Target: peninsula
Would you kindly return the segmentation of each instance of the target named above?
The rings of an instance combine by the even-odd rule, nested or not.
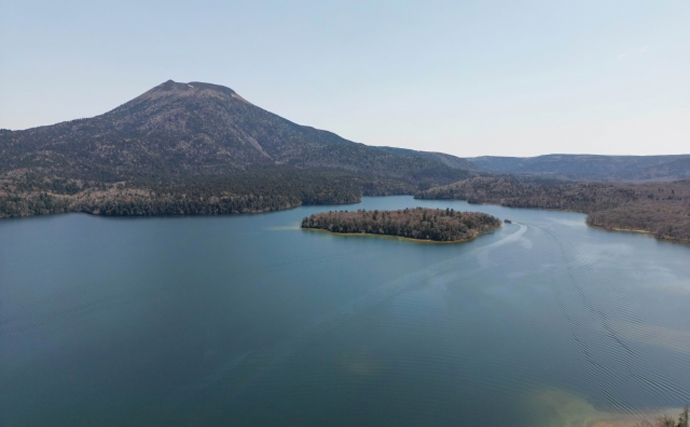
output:
[[[314,214],[303,219],[301,227],[309,229],[320,229],[336,233],[351,234],[370,234],[396,236],[419,240],[444,242],[463,241],[473,239],[481,233],[499,228],[501,224],[499,219],[488,214],[477,212],[459,212],[452,209],[428,209],[419,208],[391,211],[367,210],[328,212]]]
[[[449,199],[466,200],[471,203],[496,204],[509,207],[549,209],[587,213],[587,225],[613,230],[642,231],[652,234],[660,240],[690,243],[690,180],[680,180],[672,182],[626,183],[606,183],[602,182],[531,184],[520,183],[515,177],[481,177],[461,181],[450,185],[432,188],[415,194],[416,199]]]

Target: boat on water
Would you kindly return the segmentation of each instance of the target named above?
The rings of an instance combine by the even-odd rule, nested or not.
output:
[[[504,218],[504,223],[508,224],[512,224],[512,220],[506,218],[505,220]]]

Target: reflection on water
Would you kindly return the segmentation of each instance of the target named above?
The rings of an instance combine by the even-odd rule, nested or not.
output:
[[[348,237],[299,230],[300,219],[314,212],[352,207],[305,207],[289,211],[251,216],[115,219],[68,215],[0,222],[0,425],[162,425],[503,425],[625,425],[690,402],[690,247],[658,242],[642,234],[604,232],[584,227],[584,215],[472,205],[455,201],[419,201],[406,197],[366,198],[356,209],[387,209],[420,206],[484,211],[516,222],[470,242],[451,245],[428,245],[397,239]]]
[[[597,409],[588,402],[586,398],[577,396],[564,390],[554,389],[549,389],[534,394],[525,406],[542,415],[539,425],[545,427],[559,426],[568,427],[582,426],[593,427],[640,427],[642,418],[637,414]],[[663,415],[675,416],[680,413],[681,408],[658,408],[654,411],[648,411],[643,418],[650,422]]]

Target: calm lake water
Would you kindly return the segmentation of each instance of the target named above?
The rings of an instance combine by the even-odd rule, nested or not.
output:
[[[660,242],[642,234],[587,229],[581,214],[471,205],[458,201],[423,201],[405,197],[365,198],[362,204],[343,206],[313,206],[269,214],[211,217],[106,218],[75,214],[0,221],[0,426],[8,426],[426,426],[559,426],[583,419],[640,417],[690,402],[690,246]],[[416,206],[482,211],[516,221],[471,242],[451,244],[418,243],[389,238],[339,236],[296,228],[305,215],[331,209],[396,209]]]

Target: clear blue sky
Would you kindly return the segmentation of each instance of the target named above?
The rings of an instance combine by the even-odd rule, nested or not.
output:
[[[690,0],[470,1],[226,1],[222,2],[72,1],[0,0],[0,128],[20,129],[101,114],[170,78],[177,81],[206,81],[228,86],[255,104],[298,123],[326,129],[358,142],[446,152],[462,156],[491,155],[534,155],[550,153],[658,154],[690,152]]]

